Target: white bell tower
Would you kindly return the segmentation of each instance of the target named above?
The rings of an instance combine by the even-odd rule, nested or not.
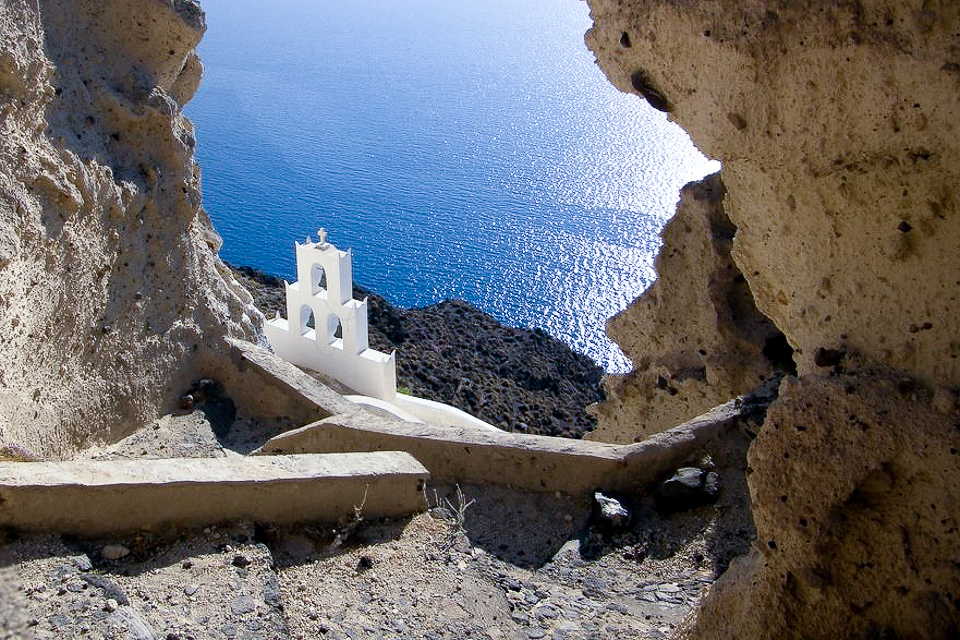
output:
[[[368,337],[367,300],[354,300],[352,293],[352,257],[349,251],[340,251],[326,239],[326,231],[321,228],[315,243],[308,237],[305,243],[296,243],[297,273],[298,281],[291,284],[285,282],[287,319],[277,316],[265,324],[265,335],[275,352],[289,362],[328,375],[361,394],[389,401],[396,398],[396,372],[395,353],[387,354],[369,348]],[[312,315],[313,327],[309,326]]]

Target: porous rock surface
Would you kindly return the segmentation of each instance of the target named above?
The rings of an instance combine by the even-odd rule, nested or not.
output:
[[[677,212],[662,232],[663,243],[655,264],[658,278],[641,296],[606,323],[608,334],[632,361],[634,369],[628,374],[606,376],[604,383],[608,398],[594,409],[599,417],[598,429],[590,435],[591,439],[619,442],[637,441],[693,418],[730,399],[749,392],[769,376],[792,365],[790,349],[780,331],[756,309],[748,283],[734,263],[730,253],[736,228],[724,212],[723,203],[726,190],[718,173],[683,188]]]
[[[0,325],[0,442],[46,457],[65,457],[96,440],[115,440],[170,409],[179,393],[205,368],[216,368],[222,335],[255,337],[260,320],[248,293],[236,284],[217,257],[220,242],[200,205],[199,172],[193,158],[194,130],[179,111],[197,87],[201,66],[193,50],[204,30],[204,16],[197,3],[189,0],[10,0],[0,4]]]
[[[960,574],[957,570],[959,497],[956,488],[960,437],[953,420],[934,408],[930,391],[884,375],[810,375],[801,381],[788,377],[781,386],[779,399],[769,410],[766,423],[749,450],[747,463],[755,471],[749,482],[758,537],[753,550],[719,586],[699,617],[696,630],[701,637],[777,638],[879,637],[894,638],[946,638],[957,636]]]
[[[800,378],[787,380],[748,453],[756,542],[714,588],[687,632],[695,637],[953,637],[960,634],[956,501],[950,490],[959,485],[957,388],[960,383],[957,135],[960,84],[960,6],[951,1],[837,0],[589,0],[595,25],[586,38],[612,83],[671,113],[706,154],[724,162],[724,210],[737,230],[732,255],[759,308],[792,345]],[[260,317],[215,255],[220,242],[200,208],[192,131],[179,109],[196,88],[201,66],[192,51],[203,30],[203,15],[191,0],[7,0],[0,10],[0,447],[63,457],[96,439],[114,440],[168,410],[200,372],[225,367],[218,348],[224,335],[254,337]],[[613,601],[616,624],[635,628],[645,611]],[[58,605],[42,605],[43,625],[59,626]],[[596,629],[597,637],[624,635],[619,625]],[[597,590],[583,579],[581,603]],[[292,577],[296,589],[316,581]],[[121,620],[130,629],[141,623],[128,616]]]
[[[815,372],[814,356],[820,347],[854,350],[893,368],[951,384],[960,379],[960,295],[956,183],[960,64],[960,6],[952,2],[768,0],[672,1],[590,0],[594,25],[586,38],[611,82],[626,92],[655,95],[705,154],[722,161],[727,194],[723,207],[739,230],[734,243],[734,258],[747,279],[759,309],[783,331],[794,348],[800,373]]]
[[[958,336],[960,281],[957,124],[960,99],[960,5],[950,2],[759,0],[589,0],[594,25],[585,38],[611,82],[673,116],[706,154],[723,162],[724,209],[737,229],[732,256],[749,285],[758,308],[783,332],[792,347],[800,378],[788,378],[750,450],[749,486],[758,535],[752,552],[737,563],[715,587],[687,634],[704,638],[955,637],[960,631],[960,594],[955,565],[960,549],[955,523],[959,509],[948,489],[960,483],[960,465],[956,465],[960,358]]]

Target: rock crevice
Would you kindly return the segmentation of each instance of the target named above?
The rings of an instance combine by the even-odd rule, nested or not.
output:
[[[719,173],[683,188],[677,213],[662,231],[663,244],[655,264],[659,279],[629,307],[608,321],[607,332],[633,362],[634,368],[628,375],[606,376],[607,401],[596,407],[600,425],[591,438],[625,442],[638,440],[693,418],[732,398],[747,393],[774,374],[792,368],[792,352],[783,335],[754,305],[750,287],[730,255],[736,229],[724,211],[725,188]]]

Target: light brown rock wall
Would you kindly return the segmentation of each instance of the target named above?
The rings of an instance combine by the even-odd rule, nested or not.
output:
[[[793,347],[800,377],[786,379],[751,450],[749,483],[757,532],[754,548],[717,585],[688,634],[703,638],[955,637],[960,631],[960,591],[954,563],[960,555],[954,487],[959,484],[957,388],[960,384],[960,212],[955,185],[960,184],[960,140],[955,133],[960,109],[960,5],[951,1],[661,0],[589,0],[595,25],[586,38],[610,80],[624,91],[637,93],[681,123],[704,153],[721,161],[728,193],[723,206],[737,228],[733,256],[750,286],[758,308],[782,330]]]
[[[877,0],[862,2],[727,0],[700,2],[590,0],[595,25],[586,38],[611,82],[626,92],[653,91],[706,155],[721,160],[728,193],[724,207],[738,229],[734,253],[761,310],[781,328],[796,349],[800,373],[815,371],[814,358],[819,347],[853,350],[892,368],[915,373],[930,381],[960,382],[960,253],[955,250],[960,233],[957,201],[960,58],[960,5],[950,1],[913,3]]]
[[[766,423],[748,452],[748,464],[755,471],[749,482],[758,537],[753,550],[714,590],[691,632],[701,638],[955,638],[960,620],[956,605],[960,590],[958,523],[960,499],[955,489],[960,479],[960,439],[953,418],[935,409],[930,392],[889,377],[810,375],[800,381],[791,377],[781,386],[780,399],[770,408]]]
[[[179,109],[196,88],[200,68],[193,50],[204,29],[203,16],[195,2],[154,0],[8,0],[0,5],[0,315],[0,441],[16,443],[46,456],[65,456],[95,439],[115,439],[166,411],[196,374],[193,363],[201,357],[216,358],[222,335],[254,336],[259,319],[247,293],[236,285],[216,256],[220,241],[200,206],[199,172],[193,159],[194,131]]]
[[[718,173],[683,188],[676,214],[662,232],[663,245],[655,263],[658,279],[632,305],[609,320],[606,331],[632,361],[635,369],[627,375],[611,375],[604,378],[608,399],[597,407],[598,427],[588,437],[608,442],[631,442],[673,427],[749,391],[790,361],[790,351],[779,331],[756,309],[748,284],[730,255],[736,229],[724,211],[725,188]]]

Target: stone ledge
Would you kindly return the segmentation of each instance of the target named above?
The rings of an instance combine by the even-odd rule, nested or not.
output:
[[[384,451],[370,453],[193,459],[0,463],[0,525],[23,530],[65,532],[92,535],[123,531],[206,525],[234,520],[260,520],[278,523],[305,521],[330,521],[354,514],[354,507],[363,503],[363,515],[368,518],[405,516],[423,509],[422,485],[430,477],[426,469],[406,452]]]
[[[229,345],[239,363],[242,371],[244,366],[265,380],[264,383],[280,389],[287,394],[314,405],[327,416],[363,410],[297,367],[264,348],[243,340],[226,337],[225,342]]]
[[[422,463],[435,479],[484,483],[498,483],[538,491],[560,491],[571,494],[585,493],[597,488],[624,491],[641,490],[689,460],[734,426],[740,413],[735,401],[731,401],[698,418],[637,444],[622,446],[580,440],[508,433],[489,433],[473,429],[404,423],[356,413],[333,416],[274,437],[255,453],[259,455],[393,450],[406,451]]]

